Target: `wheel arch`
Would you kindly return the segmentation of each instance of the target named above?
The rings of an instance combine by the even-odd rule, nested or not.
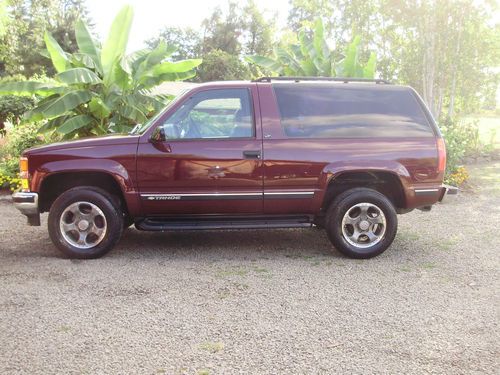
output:
[[[371,188],[383,194],[390,199],[396,209],[401,212],[405,210],[408,201],[407,192],[408,181],[411,176],[405,167],[398,163],[386,163],[383,165],[367,165],[360,167],[350,167],[346,166],[325,168],[322,180],[322,187],[323,195],[320,202],[321,208],[321,212],[325,212],[335,197],[349,189],[357,187],[364,187]]]
[[[48,212],[54,201],[64,192],[72,188],[80,186],[88,186],[100,188],[114,196],[118,199],[123,210],[128,214],[128,207],[125,195],[121,185],[114,175],[108,172],[100,170],[85,170],[71,171],[60,171],[48,174],[41,180],[38,191],[39,197],[39,206],[40,212]]]

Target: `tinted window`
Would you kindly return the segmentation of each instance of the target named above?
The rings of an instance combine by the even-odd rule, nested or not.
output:
[[[274,88],[281,116],[282,125],[287,136],[292,137],[328,138],[351,137],[422,137],[434,136],[423,111],[410,90],[394,90],[366,87],[349,87],[349,84],[339,85],[274,84]]]
[[[203,91],[195,94],[186,100],[177,111],[161,124],[168,139],[194,139],[217,138],[237,138],[252,137],[254,133],[253,128],[253,111],[249,91],[246,89],[218,89]]]

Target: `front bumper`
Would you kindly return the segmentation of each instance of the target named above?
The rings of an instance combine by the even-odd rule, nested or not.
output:
[[[27,216],[29,225],[40,226],[40,214],[38,204],[38,194],[31,192],[17,192],[12,195],[12,199],[15,207],[23,214]]]

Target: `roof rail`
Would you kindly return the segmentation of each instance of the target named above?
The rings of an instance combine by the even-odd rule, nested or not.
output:
[[[286,76],[270,77],[262,77],[251,81],[254,82],[260,82],[283,81],[293,81],[297,82],[304,81],[328,81],[348,83],[351,82],[370,82],[378,84],[391,84],[391,82],[386,80],[380,79],[355,78],[344,77],[314,77]]]

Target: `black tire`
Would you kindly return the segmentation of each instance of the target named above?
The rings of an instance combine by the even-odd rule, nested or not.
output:
[[[326,219],[326,228],[328,237],[335,248],[348,257],[359,259],[365,259],[374,257],[385,251],[392,243],[397,232],[397,215],[394,207],[391,201],[384,195],[374,190],[366,188],[354,188],[344,192],[334,199],[327,212]],[[366,243],[357,243],[357,246],[353,244],[344,236],[343,229],[347,232],[348,237],[353,234],[348,232],[348,228],[349,224],[343,226],[342,222],[346,213],[352,209],[357,205],[363,203],[367,203],[375,206],[383,213],[385,221],[385,232],[382,223],[380,227],[373,227],[369,222],[370,228],[377,228],[380,232],[377,241],[373,241],[373,245],[369,245],[369,241],[368,236],[358,237],[368,240]],[[364,232],[360,232],[362,236]]]
[[[58,197],[52,205],[49,213],[48,222],[48,228],[50,237],[55,246],[67,256],[71,258],[88,259],[98,258],[104,255],[114,247],[120,239],[123,231],[123,213],[116,199],[106,191],[95,187],[86,186],[69,189]],[[102,234],[95,246],[85,249],[74,246],[66,240],[60,227],[61,216],[69,206],[77,202],[87,202],[97,207],[102,213],[105,219],[105,222],[99,214],[99,218],[103,224]],[[79,233],[76,229],[75,232],[67,232],[66,235],[76,233],[76,237]],[[87,226],[90,228],[94,225],[99,225],[93,223]]]

